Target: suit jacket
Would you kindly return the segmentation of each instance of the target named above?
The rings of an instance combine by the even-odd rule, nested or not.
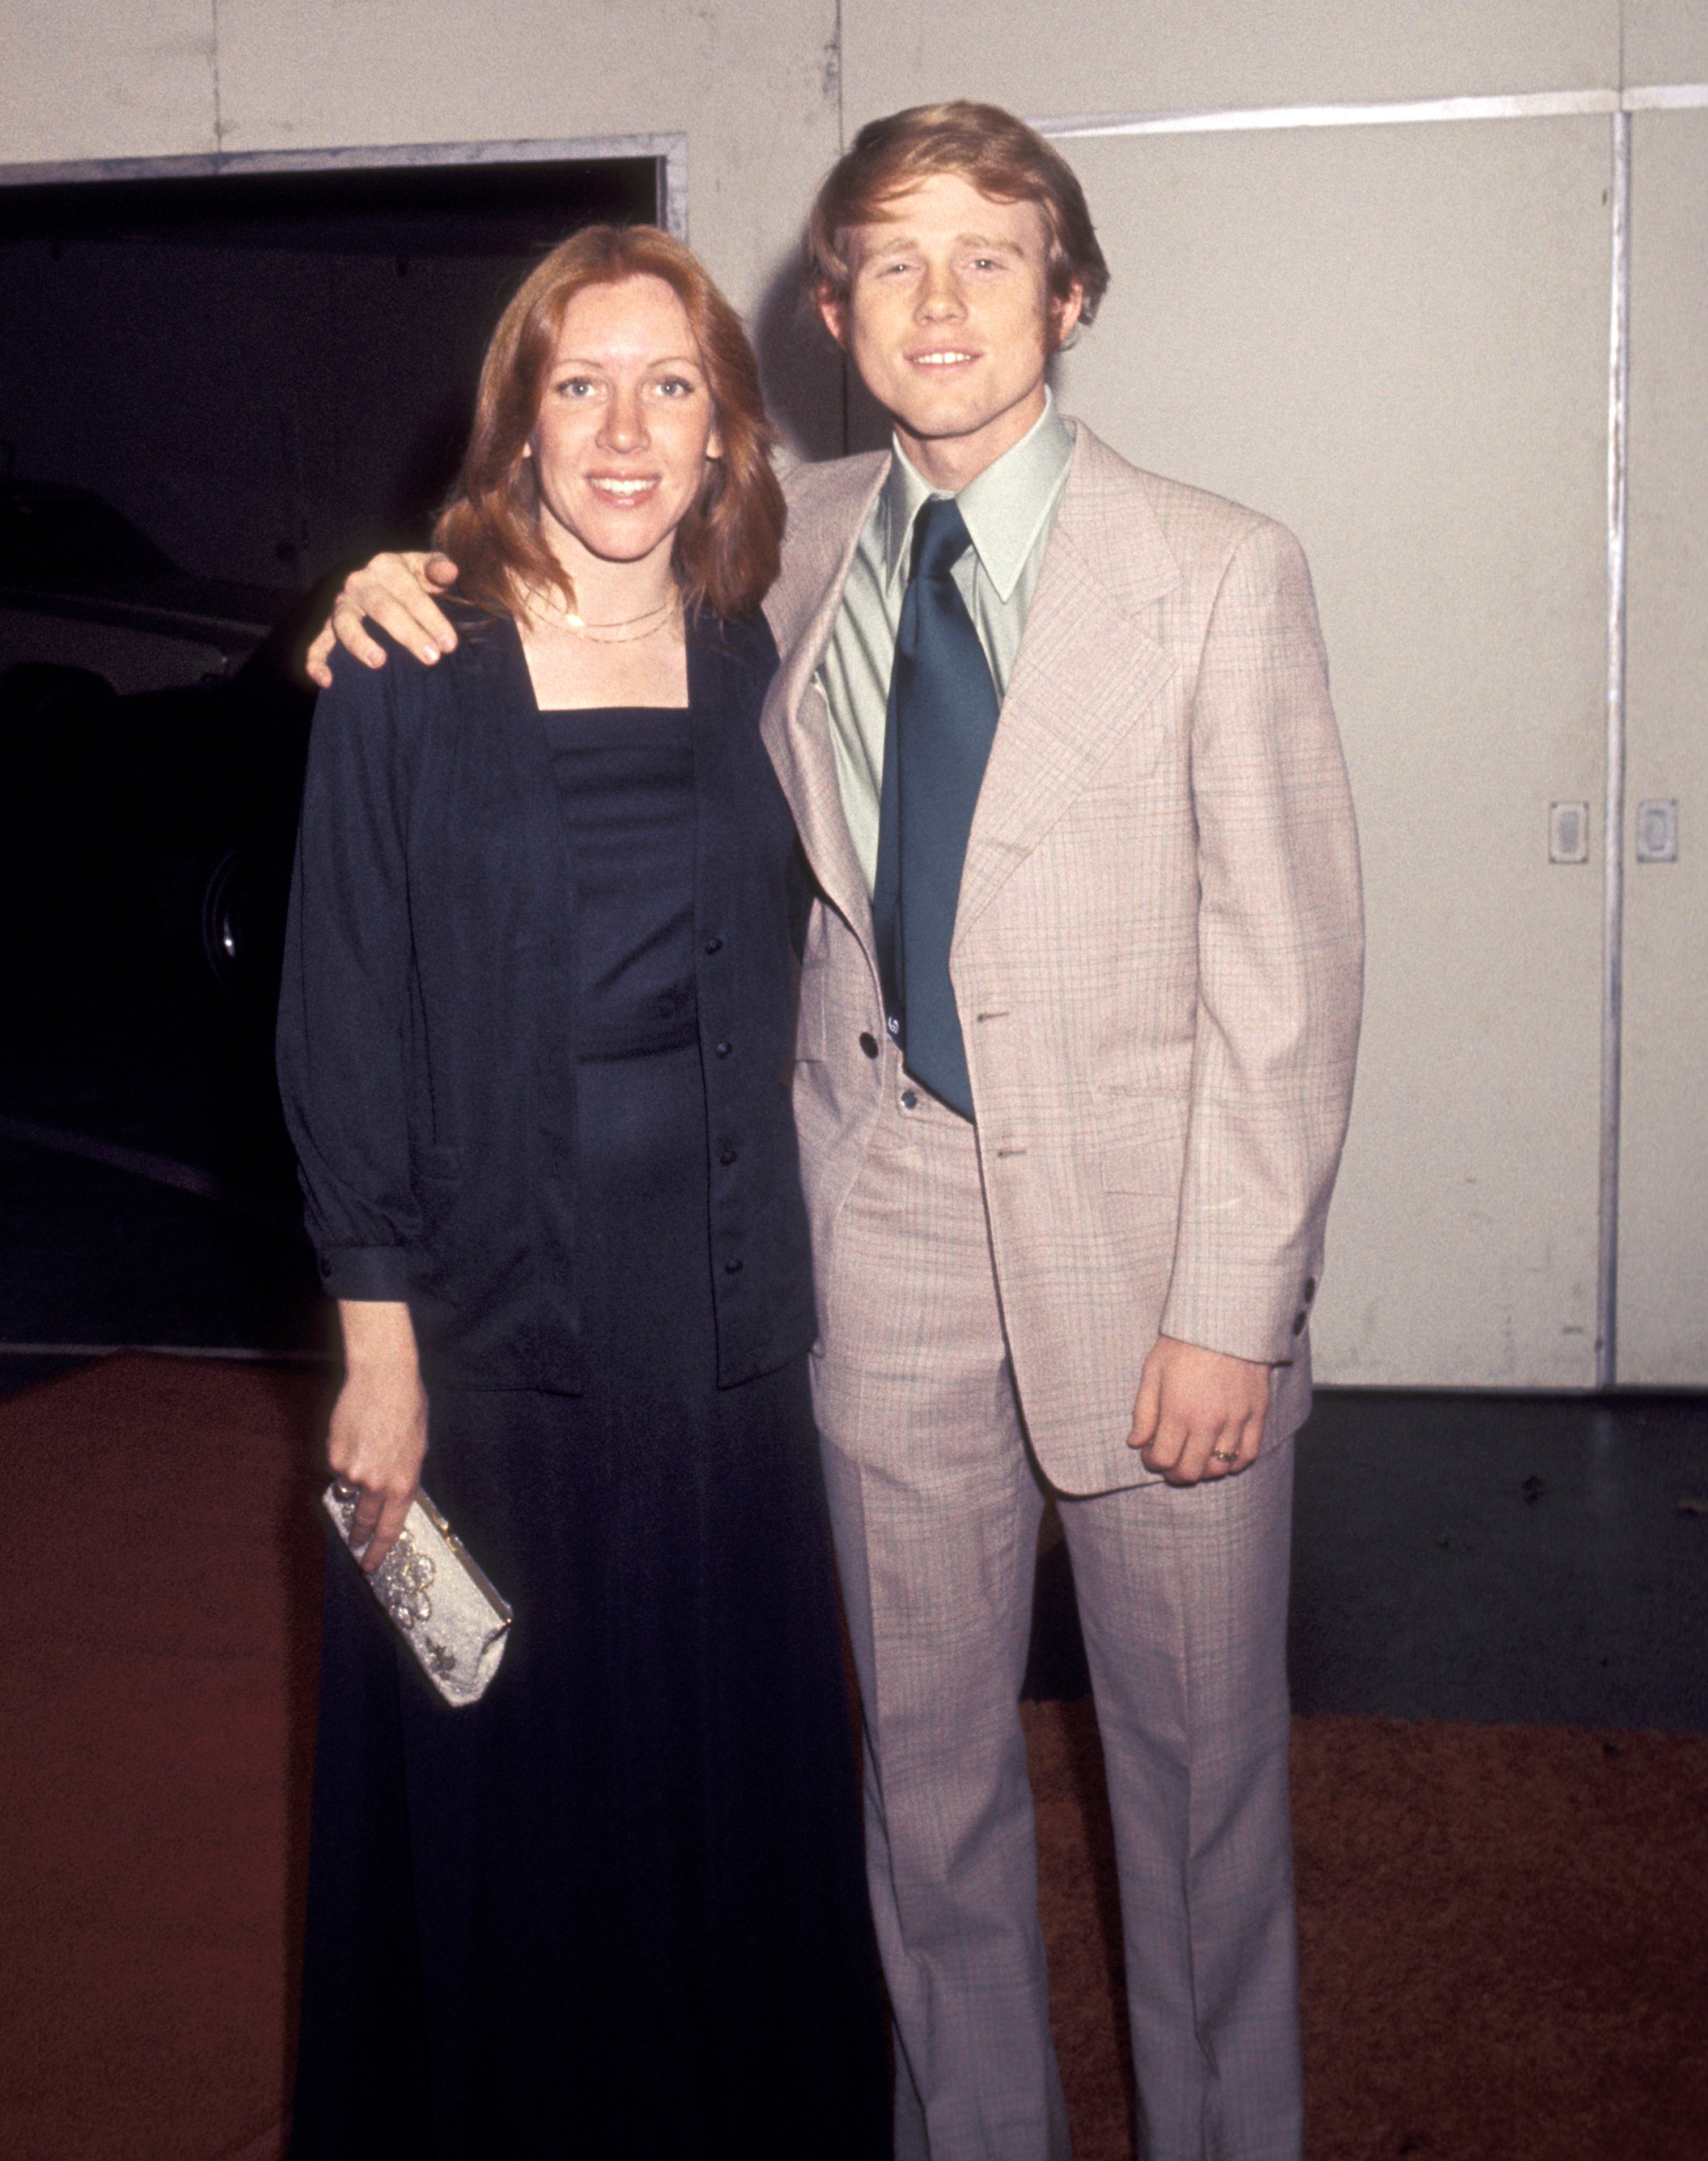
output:
[[[280,1080],[325,1286],[336,1297],[408,1300],[430,1382],[578,1393],[585,1355],[576,1318],[576,1002],[574,857],[524,656],[513,626],[472,619],[456,653],[430,670],[398,654],[377,674],[337,656],[335,684],[315,714],[278,1031]],[[695,624],[687,654],[695,796],[694,926],[695,989],[707,1115],[708,1211],[719,1383],[733,1384],[780,1366],[810,1343],[814,1313],[794,1124],[784,1086],[794,1001],[791,916],[805,890],[790,817],[758,738],[758,711],[777,658],[765,624]]]
[[[1309,573],[1299,544],[1280,525],[1221,499],[1134,469],[1082,425],[1002,712],[966,856],[950,968],[966,1049],[999,1291],[1023,1414],[1043,1469],[1062,1491],[1091,1493],[1146,1481],[1126,1442],[1143,1362],[1159,1331],[1274,1367],[1270,1437],[1291,1432],[1310,1409],[1308,1312],[1321,1270],[1325,1219],[1350,1107],[1362,973],[1357,840]],[[801,469],[791,476],[784,570],[767,605],[784,659],[764,707],[763,730],[819,886],[804,958],[794,1088],[820,1304],[894,1295],[893,1284],[841,1284],[836,1274],[836,1217],[859,1170],[887,1079],[860,1041],[884,1028],[868,898],[842,812],[824,695],[814,681],[860,532],[889,466],[886,452]]]

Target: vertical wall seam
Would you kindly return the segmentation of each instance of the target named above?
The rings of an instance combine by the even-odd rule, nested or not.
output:
[[[220,0],[210,0],[210,55],[213,109],[213,137],[215,154],[222,154],[225,145],[225,126],[223,119],[221,70],[220,31]]]
[[[1611,1388],[1617,1379],[1617,1309],[1622,1044],[1622,961],[1626,740],[1627,508],[1629,349],[1629,227],[1631,185],[1631,116],[1622,110],[1612,117],[1612,150],[1606,549],[1606,638],[1601,1105],[1596,1386]]]
[[[689,244],[688,172],[688,136],[684,133],[667,138],[666,146],[656,159],[659,190],[661,195],[660,221],[673,237]]]

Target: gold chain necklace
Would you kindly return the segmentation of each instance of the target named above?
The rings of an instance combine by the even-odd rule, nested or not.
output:
[[[634,617],[614,623],[591,624],[572,612],[546,609],[546,621],[557,622],[585,642],[612,643],[638,642],[658,633],[673,622],[680,608],[680,595],[673,591],[662,603]]]

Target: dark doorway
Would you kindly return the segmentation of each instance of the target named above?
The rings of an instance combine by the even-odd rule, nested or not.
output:
[[[503,300],[534,259],[568,233],[591,222],[657,221],[663,195],[659,159],[643,156],[592,160],[398,165],[87,181],[0,189],[0,429],[18,476],[89,489],[108,500],[182,570],[204,576],[294,589],[377,544],[419,539],[456,470],[484,342]]]

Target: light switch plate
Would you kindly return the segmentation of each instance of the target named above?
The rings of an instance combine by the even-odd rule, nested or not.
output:
[[[1590,860],[1589,805],[1580,802],[1555,802],[1549,805],[1549,860],[1554,864],[1585,864]]]
[[[1640,800],[1637,810],[1635,854],[1638,864],[1671,863],[1678,861],[1678,805],[1675,799]]]

